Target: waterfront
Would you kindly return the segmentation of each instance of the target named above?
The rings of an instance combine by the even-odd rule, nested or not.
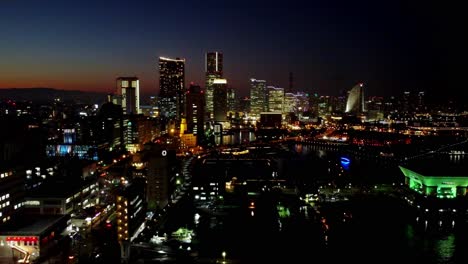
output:
[[[321,204],[315,208],[305,204],[292,194],[284,194],[271,189],[253,197],[231,197],[227,197],[223,206],[218,206],[218,212],[211,214],[204,210],[198,210],[193,207],[189,196],[179,213],[173,213],[167,222],[166,232],[174,231],[181,227],[186,227],[195,231],[195,237],[191,246],[192,258],[184,259],[185,263],[213,263],[222,259],[222,252],[226,252],[226,259],[232,263],[262,263],[267,261],[273,263],[302,263],[317,259],[327,260],[332,263],[344,262],[375,263],[419,262],[439,264],[444,263],[464,263],[468,262],[467,223],[460,218],[443,220],[421,217],[402,200],[396,197],[378,193],[368,196],[357,196],[347,201]],[[283,170],[279,175],[300,182],[325,182],[335,179],[337,175],[330,168],[331,161],[335,162],[343,154],[310,146],[293,145],[290,150],[297,153],[282,161]],[[387,182],[402,180],[403,176],[396,170],[388,170],[378,175],[379,166],[359,168],[361,163],[356,163],[346,176],[348,180],[358,176],[353,173],[367,171],[366,177],[377,174],[379,181]],[[281,217],[277,209],[278,203],[288,208],[289,216]],[[249,201],[254,201],[255,209],[249,208]],[[174,263],[181,263],[179,258],[173,257]],[[362,162],[371,162],[363,159]]]

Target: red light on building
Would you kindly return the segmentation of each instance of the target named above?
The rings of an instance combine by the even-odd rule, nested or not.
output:
[[[26,237],[22,236],[20,237],[6,237],[6,241],[9,242],[9,241],[13,241],[20,242],[18,241],[29,242],[36,242],[38,241],[38,237]]]

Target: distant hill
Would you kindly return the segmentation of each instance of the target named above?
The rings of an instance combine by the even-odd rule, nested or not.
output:
[[[106,99],[106,93],[102,92],[87,92],[75,90],[64,90],[52,88],[7,88],[3,89],[0,89],[0,100],[11,99],[17,101],[49,102],[53,101],[55,97],[56,98],[61,98],[64,102],[71,101],[78,103],[87,103],[91,104],[104,102]]]

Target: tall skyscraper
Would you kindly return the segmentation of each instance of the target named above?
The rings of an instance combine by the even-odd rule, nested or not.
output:
[[[204,119],[205,95],[203,91],[198,85],[190,85],[189,89],[188,89],[186,97],[187,103],[186,115],[187,119],[187,129],[189,133],[192,133],[197,136],[197,142],[200,143],[204,134]]]
[[[160,115],[171,119],[174,118],[179,119],[185,115],[185,59],[180,59],[178,58],[174,59],[162,57],[159,57],[159,75],[160,73],[159,82],[160,92],[159,96],[160,110]]]
[[[221,79],[223,76],[223,54],[219,52],[206,52],[205,68],[206,80],[205,86],[206,90],[205,94],[206,100],[206,106],[205,108],[206,114],[210,115],[210,117],[213,117],[214,106],[213,99],[213,90],[214,92],[213,81],[216,79]]]
[[[281,112],[283,111],[284,97],[284,89],[282,88],[272,86],[268,86],[268,111],[271,112]]]
[[[214,120],[217,121],[226,121],[227,111],[227,80],[225,79],[214,79],[213,82],[213,110]]]
[[[253,77],[250,81],[251,85],[250,95],[251,99],[250,105],[250,112],[251,116],[259,118],[260,117],[260,113],[263,112],[267,111],[268,107],[267,95],[266,82],[265,80],[261,80],[253,79]]]
[[[228,87],[227,90],[227,111],[230,112],[236,112],[238,111],[237,102],[236,91],[234,88],[230,87]]]
[[[124,114],[139,114],[140,112],[139,79],[136,77],[118,77],[117,80],[116,99],[115,97],[114,103],[121,105]]]
[[[172,172],[175,170],[174,166],[176,162],[176,154],[174,150],[166,149],[165,146],[153,144],[149,144],[143,153],[147,166],[147,193],[148,209],[152,210],[165,208],[164,207],[169,203],[171,195],[174,189],[170,182],[175,182],[175,176]]]
[[[364,92],[363,83],[360,83],[356,85],[349,91],[348,96],[346,107],[346,113],[349,113],[360,114],[365,111],[364,100]]]

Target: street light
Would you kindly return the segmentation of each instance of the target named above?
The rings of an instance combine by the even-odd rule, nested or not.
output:
[[[226,252],[224,251],[222,252],[223,262],[225,262],[226,254]]]

